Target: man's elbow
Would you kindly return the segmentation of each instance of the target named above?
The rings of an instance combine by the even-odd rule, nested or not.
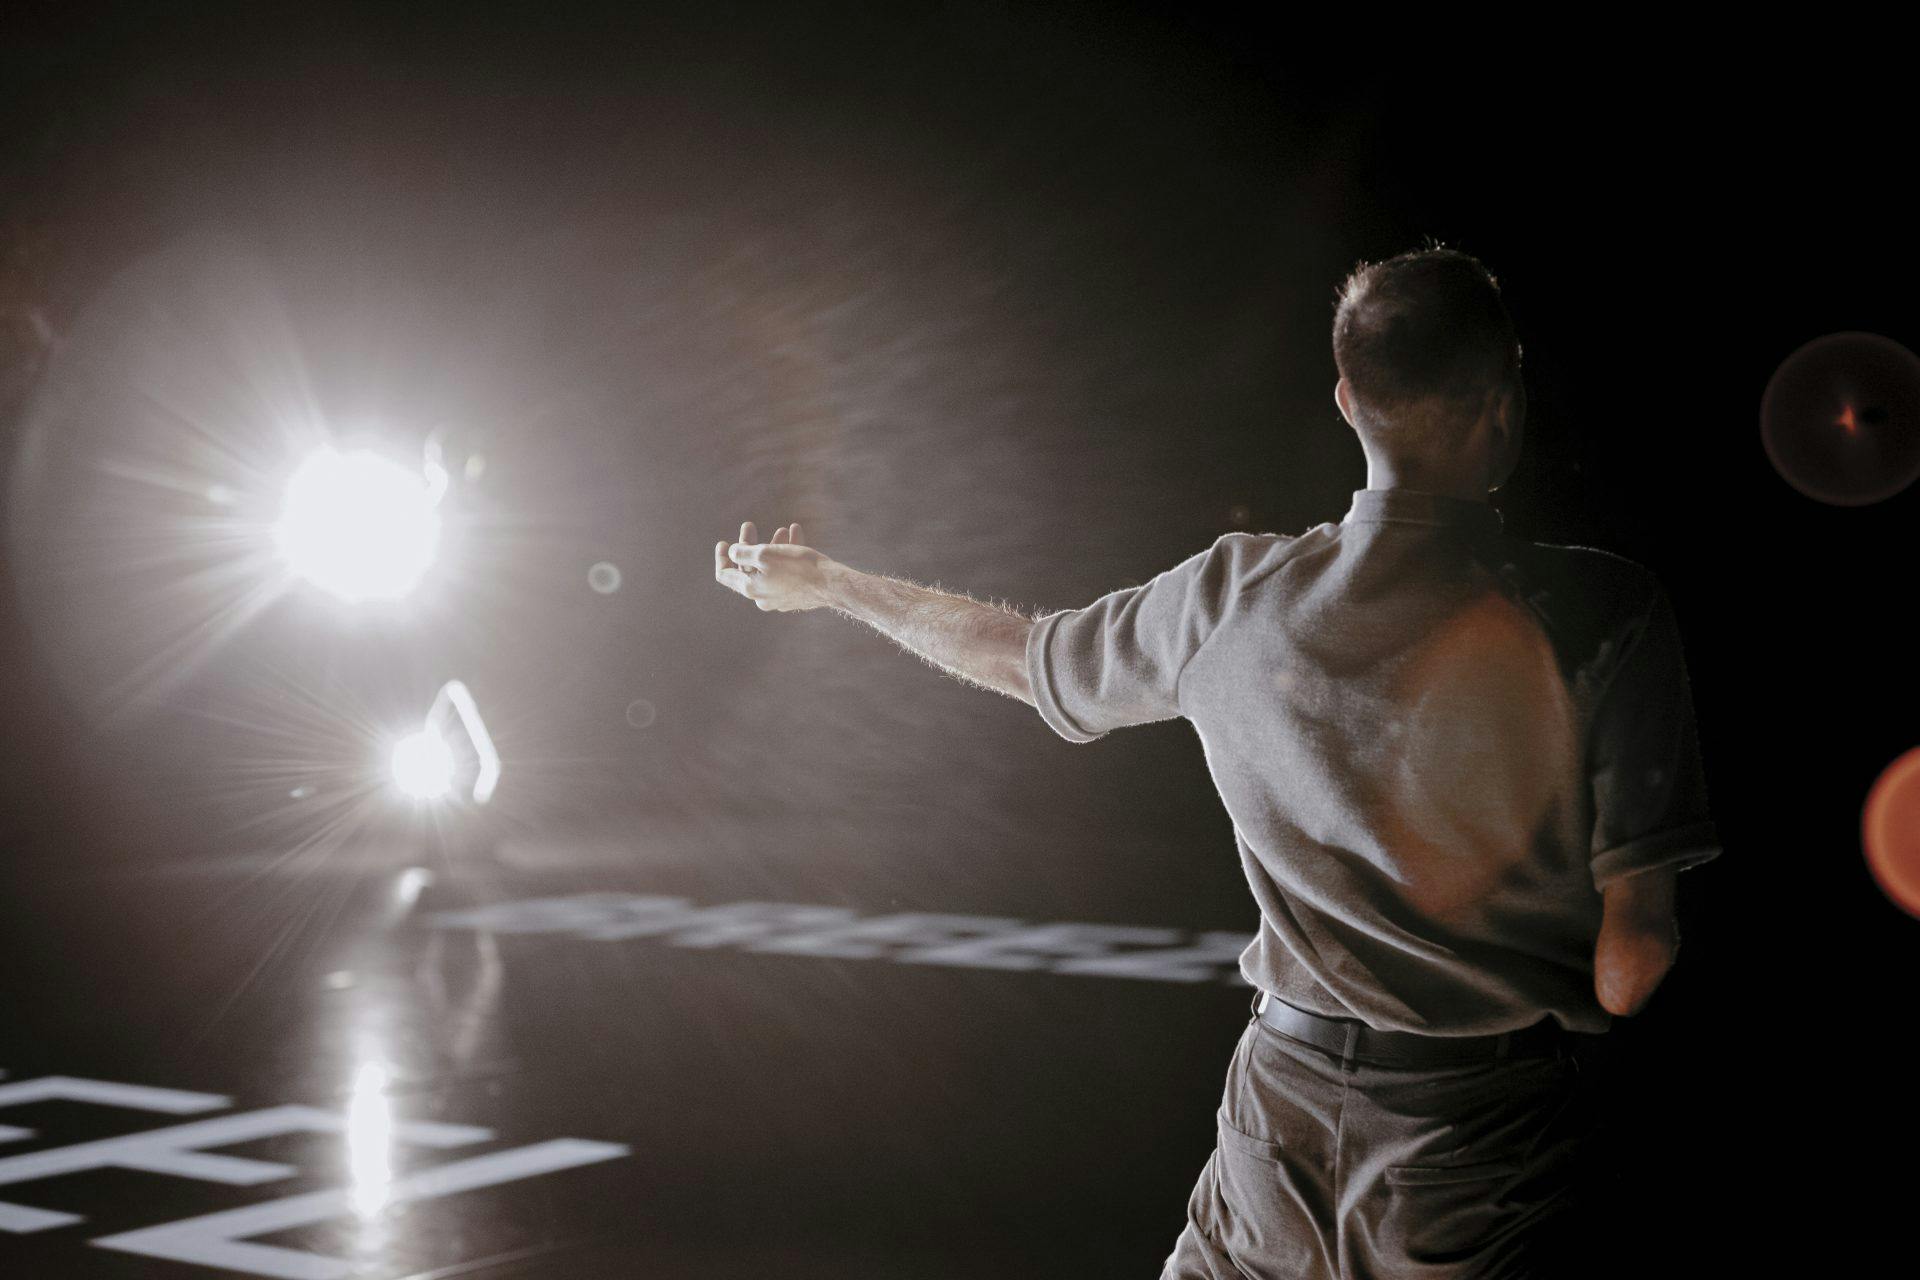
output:
[[[1663,936],[1654,930],[1620,930],[1602,936],[1595,955],[1595,991],[1600,1003],[1610,1014],[1629,1017],[1643,1008],[1672,967],[1677,953],[1677,943],[1669,932]]]
[[[1628,1017],[1643,1008],[1674,964],[1679,943],[1675,912],[1675,873],[1665,867],[1622,878],[1605,889],[1603,918],[1594,954],[1595,993],[1603,1007],[1612,1014]]]

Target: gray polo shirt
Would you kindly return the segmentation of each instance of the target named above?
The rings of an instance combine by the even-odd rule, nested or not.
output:
[[[1646,568],[1609,552],[1511,539],[1490,504],[1397,488],[1358,490],[1345,519],[1295,535],[1233,533],[1148,582],[1036,621],[1025,652],[1032,691],[1044,721],[1067,740],[1090,743],[1115,728],[1184,717],[1196,727],[1263,921],[1240,966],[1254,985],[1307,1010],[1389,1029],[1462,1036],[1520,1028],[1549,1013],[1572,1030],[1601,1032],[1611,1021],[1593,993],[1593,955],[1605,884],[1650,867],[1688,867],[1717,856],[1680,636],[1667,594]]]

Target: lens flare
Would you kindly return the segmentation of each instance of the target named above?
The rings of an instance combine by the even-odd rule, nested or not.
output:
[[[601,561],[590,567],[588,574],[589,587],[598,594],[609,595],[618,591],[622,581],[622,575],[618,567],[609,562]]]
[[[454,756],[445,741],[432,730],[422,730],[400,740],[395,746],[392,758],[392,769],[395,782],[402,792],[418,800],[432,800],[446,795],[452,788],[455,769]]]
[[[396,599],[411,590],[434,560],[440,536],[435,489],[426,476],[368,450],[346,453],[322,450],[306,458],[287,486],[282,515],[275,531],[276,545],[283,560],[307,580],[347,602]]]
[[[1801,494],[1832,505],[1861,506],[1890,498],[1920,478],[1920,358],[1893,340],[1865,332],[1841,332],[1815,339],[1789,355],[1769,381],[1761,403],[1762,445],[1778,473]]]
[[[1920,917],[1920,746],[1904,753],[1888,766],[1870,789],[1862,814],[1862,844],[1871,874],[1888,898],[1910,914]]]

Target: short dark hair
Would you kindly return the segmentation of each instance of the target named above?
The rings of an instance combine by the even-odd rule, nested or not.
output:
[[[1521,346],[1495,277],[1472,255],[1436,243],[1379,262],[1359,264],[1340,287],[1333,328],[1334,361],[1363,410],[1368,429],[1386,439],[1440,445],[1471,428],[1500,390],[1521,391]]]

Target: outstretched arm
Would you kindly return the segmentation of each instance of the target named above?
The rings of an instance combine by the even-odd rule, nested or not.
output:
[[[1026,670],[1026,647],[1033,621],[1014,610],[900,580],[856,571],[802,544],[799,524],[782,527],[767,544],[757,542],[753,522],[746,522],[737,543],[718,542],[715,549],[716,580],[752,600],[764,611],[799,611],[826,606],[869,625],[933,665],[966,682],[1035,705]]]

